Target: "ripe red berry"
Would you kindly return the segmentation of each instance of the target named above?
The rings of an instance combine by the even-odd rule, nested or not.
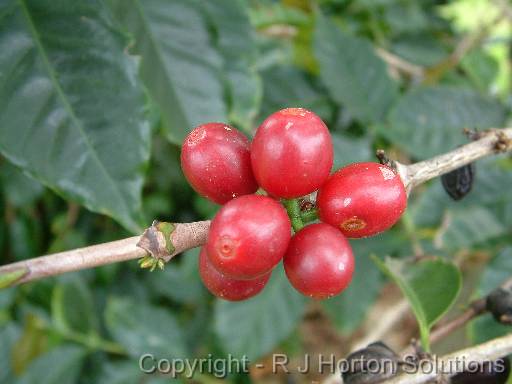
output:
[[[307,296],[317,299],[325,299],[338,294],[348,286],[352,278],[354,267],[354,259],[351,247],[348,241],[335,227],[322,223],[317,223],[305,227],[293,236],[283,261],[286,274],[290,282],[298,291]]]
[[[222,123],[209,123],[199,126],[190,132],[184,141],[181,154],[181,166],[186,178],[196,192],[219,204],[223,204],[237,196],[254,193],[258,188],[252,172],[250,156],[250,142],[241,132],[230,126]]]
[[[199,271],[201,279],[208,290],[214,295],[220,298],[231,301],[239,301],[247,299],[256,295],[262,290],[270,278],[271,272],[251,280],[237,280],[226,276],[217,271],[211,263],[208,257],[205,247],[202,246],[199,257]]]
[[[258,184],[270,194],[277,197],[286,198],[294,198],[306,195],[317,190],[327,179],[333,164],[333,146],[329,132],[323,121],[314,113],[302,108],[288,108],[277,112],[269,116],[259,127],[253,140],[251,148],[251,155],[252,167]]]
[[[317,203],[320,220],[339,228],[344,235],[350,238],[357,238],[375,235],[389,228],[397,222],[407,205],[407,195],[402,181],[391,167],[372,162],[356,163],[347,166],[335,172],[321,188],[317,197]]]
[[[232,200],[222,207],[212,221],[207,239],[207,251],[211,262],[218,271],[227,276],[237,279],[253,279],[269,272],[282,259],[291,237],[290,221],[284,208],[272,198],[260,195],[247,195]]]

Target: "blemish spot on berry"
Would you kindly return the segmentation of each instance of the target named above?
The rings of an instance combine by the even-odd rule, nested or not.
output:
[[[366,223],[365,221],[361,219],[356,217],[352,217],[352,218],[346,220],[339,226],[343,229],[349,231],[355,231],[360,230],[366,227]]]
[[[391,170],[389,168],[383,167],[379,167],[380,170],[384,178],[384,180],[390,180],[394,179],[395,175],[395,173]]]
[[[206,136],[206,130],[204,129],[196,129],[191,132],[188,136],[186,140],[186,144],[189,146],[194,146],[196,145],[203,140]]]
[[[238,247],[238,242],[234,240],[227,236],[223,236],[217,241],[216,248],[220,256],[224,258],[231,258],[235,256],[237,247]]]
[[[280,113],[284,115],[299,116],[300,116],[304,117],[309,111],[303,108],[287,108],[280,111]]]
[[[231,131],[232,130],[229,126],[225,125],[224,128],[226,131]]]

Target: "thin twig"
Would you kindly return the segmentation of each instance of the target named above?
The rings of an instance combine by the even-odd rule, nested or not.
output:
[[[146,251],[137,246],[140,236],[135,236],[126,239],[95,245],[21,261],[0,267],[0,275],[15,275],[20,270],[16,280],[11,282],[9,286],[20,284],[46,277],[58,275],[68,272],[97,267],[108,264],[140,258],[146,255]],[[210,221],[202,221],[177,225],[172,238],[175,249],[172,256],[194,247],[204,244]]]
[[[502,152],[507,152],[512,150],[512,128],[505,128],[503,129],[490,129],[478,140],[469,143],[449,152],[424,161],[419,162],[409,165],[405,165],[395,161],[394,164],[404,183],[408,192],[418,185],[462,166],[470,163],[483,157]]]
[[[412,63],[392,53],[387,51],[379,47],[375,49],[378,56],[379,56],[391,67],[414,78],[423,78],[425,69],[421,66]]]

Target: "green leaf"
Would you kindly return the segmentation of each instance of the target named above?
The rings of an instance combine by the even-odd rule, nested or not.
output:
[[[45,354],[39,357],[32,362],[25,373],[19,379],[16,383],[19,384],[73,384],[77,382],[86,356],[85,350],[77,346],[63,345],[54,348]]]
[[[118,18],[133,35],[135,39],[134,52],[141,56],[141,75],[151,95],[158,106],[162,115],[163,123],[168,139],[175,144],[181,144],[187,133],[197,125],[211,121],[227,121],[227,110],[224,100],[224,89],[221,76],[222,58],[212,45],[212,37],[204,14],[199,8],[197,2],[189,0],[109,0]]]
[[[398,94],[397,84],[389,77],[385,63],[377,56],[372,45],[366,40],[344,33],[328,19],[319,13],[317,17],[314,35],[314,51],[320,67],[320,77],[326,87],[329,91],[334,100],[346,107],[353,116],[364,123],[381,121],[387,113]]]
[[[394,34],[399,35],[405,34],[411,32],[416,32],[425,30],[430,26],[428,17],[422,8],[421,3],[415,2],[406,2],[400,3],[393,4],[385,9],[384,15],[384,19],[389,25]]]
[[[12,162],[49,187],[68,198],[78,201],[91,210],[112,216],[127,228],[134,231],[139,231],[140,197],[143,179],[142,169],[149,156],[149,126],[144,116],[144,99],[140,84],[137,80],[135,62],[124,53],[126,38],[117,32],[104,5],[100,1],[81,2],[9,0],[0,4],[0,50],[9,53],[0,59],[0,72],[2,76],[0,89],[0,152]]]
[[[2,162],[0,165],[0,176],[1,184],[7,199],[13,206],[20,207],[30,204],[42,194],[44,190],[43,186],[36,180],[22,172],[21,170],[6,162]]]
[[[512,246],[508,246],[502,250],[492,258],[490,262],[486,265],[476,289],[477,296],[481,297],[486,295],[509,279],[512,274]],[[470,323],[469,331],[469,335],[473,343],[481,343],[504,335],[510,332],[510,326],[506,326],[499,323],[489,314],[484,314]]]
[[[240,302],[232,302],[217,300],[215,307],[214,322],[215,331],[225,352],[239,357],[245,355],[251,360],[255,359],[270,351],[289,335],[297,325],[302,315],[306,299],[294,290],[288,282],[280,265],[274,272],[269,282],[262,293],[251,299]]]
[[[405,94],[396,104],[391,111],[389,117],[389,125],[380,128],[380,132],[392,142],[406,152],[417,158],[424,159],[454,149],[459,145],[466,143],[467,139],[462,133],[463,128],[482,129],[492,127],[501,127],[504,121],[504,107],[498,102],[466,89],[442,86],[435,87],[424,87],[413,89]]]
[[[468,333],[471,343],[475,344],[479,344],[505,335],[510,333],[510,326],[504,325],[499,323],[489,314],[485,314],[475,319],[469,324]]]
[[[275,25],[283,25],[306,26],[310,23],[310,17],[306,12],[297,7],[289,6],[281,2],[264,3],[262,2],[256,7],[252,7],[250,11],[250,17],[252,25],[259,29],[266,28]]]
[[[417,65],[432,66],[445,59],[448,53],[443,45],[435,36],[416,32],[416,33],[401,36],[394,41],[392,45],[392,52],[398,56]]]
[[[335,132],[331,134],[334,150],[334,160],[333,169],[338,169],[351,163],[356,162],[371,161],[372,157],[369,139],[365,137],[357,138],[349,137]]]
[[[501,250],[498,254],[493,257],[490,262],[486,265],[477,288],[478,295],[483,296],[488,294],[503,283],[512,276],[512,246],[507,246]]]
[[[119,298],[115,297],[108,300],[105,315],[106,326],[113,338],[126,348],[127,352],[133,357],[138,358],[145,353],[150,353],[161,358],[180,357],[186,356],[186,347],[185,347],[181,328],[170,311],[159,307],[144,303],[136,302],[126,298]]]
[[[76,331],[83,334],[91,334],[98,330],[99,323],[91,291],[85,282],[77,276],[75,276],[55,286],[52,295],[52,319],[56,328],[62,331]]]
[[[9,383],[14,381],[13,377],[14,373],[12,370],[12,348],[15,343],[19,338],[21,333],[19,327],[14,323],[9,323],[1,328],[0,329],[0,344],[3,348],[0,348],[0,383]]]
[[[448,219],[448,225],[446,228],[442,227],[438,230],[438,241],[441,246],[447,249],[452,249],[469,248],[475,245],[482,243],[487,240],[497,237],[506,233],[506,229],[490,211],[480,206],[473,206],[450,212]]]
[[[313,111],[325,120],[330,120],[333,112],[333,106],[327,94],[302,71],[292,66],[281,65],[274,66],[262,72],[262,76],[264,84],[264,93],[261,117],[263,118],[278,110],[289,107],[303,107]]]
[[[95,381],[96,384],[142,384],[140,383],[149,384],[167,384],[172,380],[172,383],[180,383],[181,381],[177,379],[172,379],[164,375],[160,377],[156,374],[148,374],[143,372],[139,367],[139,359],[135,360],[110,362],[104,364],[98,378]],[[145,366],[146,369],[149,369],[155,364],[152,360],[148,360],[150,365]]]
[[[240,0],[218,0],[214,2],[207,1],[198,3],[201,7],[205,7],[211,24],[215,30],[215,45],[224,58],[223,72],[227,86],[229,105],[229,121],[248,132],[252,129],[253,121],[258,113],[261,102],[263,92],[261,79],[255,67],[257,56],[256,44],[249,19],[247,2]]]
[[[17,292],[17,288],[13,287],[12,288],[6,289],[2,289],[0,292],[0,311],[5,310],[10,307],[13,303],[16,297]],[[0,277],[1,279],[1,274]]]
[[[463,57],[461,61],[461,67],[467,74],[473,83],[480,91],[489,92],[493,86],[499,71],[499,64],[494,58],[482,50],[474,50]]]
[[[374,256],[372,258],[379,268],[396,283],[409,302],[419,324],[422,343],[425,349],[429,350],[429,333],[431,328],[449,309],[454,303],[462,285],[460,270],[452,263],[442,259],[426,260],[415,263],[389,258],[384,261]]]

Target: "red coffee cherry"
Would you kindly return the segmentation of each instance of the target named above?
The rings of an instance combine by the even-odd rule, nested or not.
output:
[[[304,295],[317,299],[323,299],[331,297],[340,293],[350,284],[354,269],[354,259],[351,247],[348,241],[335,227],[322,223],[317,223],[305,227],[293,236],[283,260],[286,275],[293,286]]]
[[[188,134],[183,143],[181,155],[181,164],[185,177],[196,192],[218,204],[223,204],[237,196],[254,193],[258,188],[252,172],[250,157],[250,142],[241,132],[230,126],[222,123],[208,123],[197,127]]]
[[[252,167],[258,184],[270,194],[277,197],[286,198],[294,198],[306,195],[317,190],[327,179],[333,164],[333,146],[329,132],[323,121],[314,113],[302,108],[287,108],[270,115],[259,127],[253,140],[251,148],[251,155]]]
[[[233,279],[222,274],[216,270],[209,260],[205,247],[202,246],[199,257],[199,271],[202,282],[212,294],[220,298],[230,301],[239,301],[247,299],[256,295],[264,288],[270,278],[271,272],[251,280],[239,280]]]
[[[218,271],[227,276],[237,279],[253,279],[269,272],[282,259],[291,237],[290,221],[284,208],[275,200],[266,196],[258,195],[247,195],[231,200],[222,207],[212,221],[207,239],[207,251],[211,262]]]
[[[317,203],[320,220],[339,228],[344,235],[350,238],[357,238],[371,236],[386,230],[396,223],[406,208],[407,202],[407,195],[402,181],[391,167],[372,162],[351,164],[335,172],[322,187],[319,191],[317,198]]]

